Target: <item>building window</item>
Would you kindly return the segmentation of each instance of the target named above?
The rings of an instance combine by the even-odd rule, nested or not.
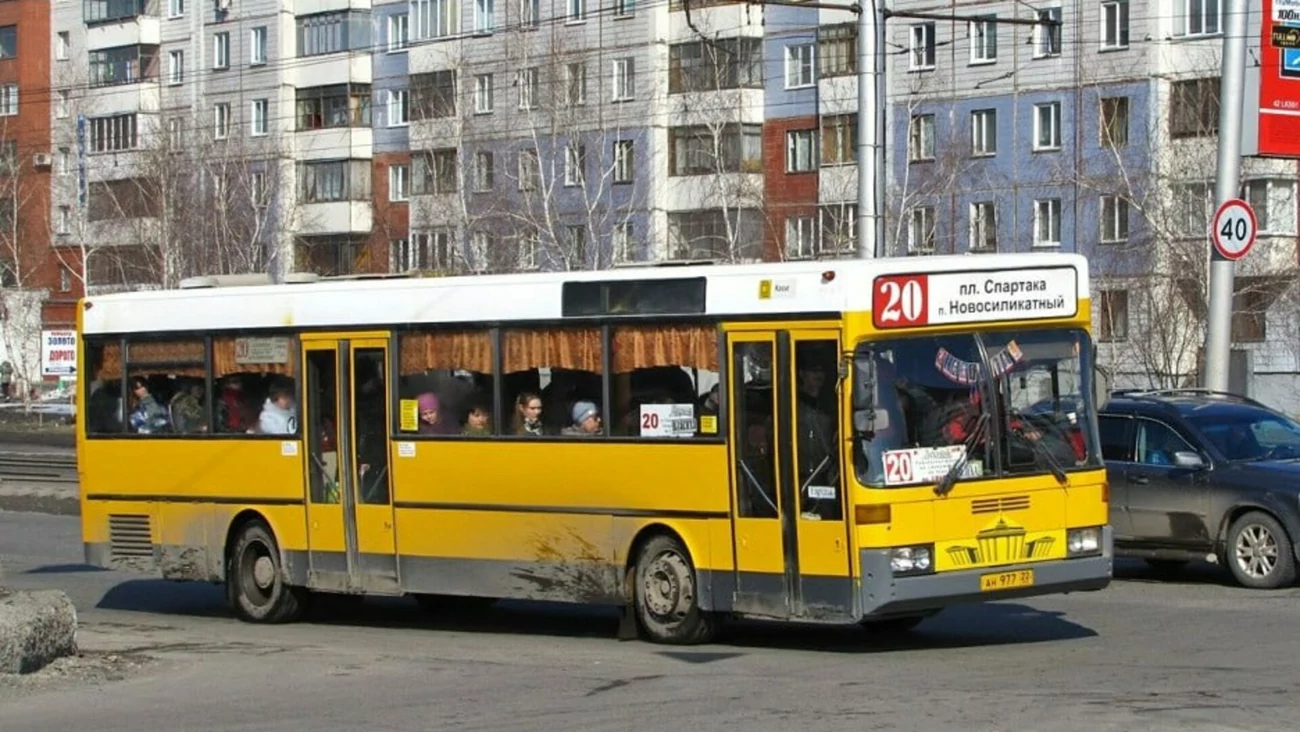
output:
[[[908,215],[908,252],[913,253],[931,253],[935,251],[936,245],[936,221],[935,208],[931,206],[917,206],[910,209]]]
[[[1041,104],[1036,104],[1034,108],[1034,131],[1035,135],[1034,146],[1034,151],[1060,150],[1061,144],[1061,110],[1059,101]]]
[[[454,236],[452,231],[445,229],[439,229],[428,232],[414,232],[409,239],[397,239],[390,248],[391,270],[397,272],[442,270],[449,269],[452,262]]]
[[[59,275],[59,291],[62,293],[66,293],[72,291],[72,273],[65,267],[61,267]]]
[[[821,127],[822,161],[823,166],[850,164],[856,163],[857,133],[857,114],[847,114],[823,117]]]
[[[169,52],[169,59],[168,80],[170,84],[175,85],[183,84],[184,78],[184,50],[174,50]]]
[[[56,34],[55,50],[56,60],[65,61],[69,59],[70,47],[70,33],[66,31],[61,31]]]
[[[71,154],[70,148],[66,147],[59,147],[58,154],[57,174],[63,176],[69,175],[72,171]]]
[[[387,122],[389,127],[399,127],[406,126],[410,123],[409,110],[409,91],[405,89],[393,89],[387,91]]]
[[[615,262],[627,262],[635,260],[634,243],[634,227],[632,222],[624,221],[615,224],[611,233],[611,241],[612,257]]]
[[[459,0],[410,0],[409,5],[414,38],[423,40],[446,37],[460,33]]]
[[[1297,229],[1296,212],[1296,185],[1294,181],[1283,179],[1258,179],[1246,182],[1243,188],[1243,196],[1250,204],[1255,213],[1259,233],[1273,235],[1294,235]]]
[[[820,237],[820,250],[823,254],[830,253],[848,253],[856,247],[857,204],[834,203],[820,207],[819,211]]]
[[[307,57],[356,50],[371,50],[372,38],[371,15],[369,11],[351,10],[339,12],[330,12],[298,17],[297,24],[298,57]]]
[[[256,136],[263,136],[268,134],[268,115],[269,101],[266,99],[256,99],[251,102],[251,135]]]
[[[475,155],[474,180],[474,191],[479,192],[488,192],[494,189],[494,153],[490,151],[478,151]]]
[[[412,171],[412,193],[417,195],[426,194],[439,195],[459,192],[459,157],[458,150],[450,148],[417,153],[414,157]]]
[[[299,88],[296,92],[297,131],[306,131],[330,128],[371,127],[371,86],[364,84],[340,84],[330,86]]]
[[[1220,79],[1216,77],[1174,81],[1170,86],[1170,135],[1175,138],[1186,138],[1216,135],[1218,131],[1220,88]]]
[[[69,234],[71,230],[72,214],[72,210],[70,206],[64,205],[58,206],[58,213],[56,225],[56,234],[65,235]]]
[[[1175,36],[1184,37],[1192,37],[1216,35],[1221,32],[1221,23],[1222,9],[1220,0],[1174,0],[1175,22]]]
[[[0,59],[7,59],[16,58],[18,53],[17,38],[17,26],[14,25],[0,27]]]
[[[1271,282],[1270,278],[1255,276],[1241,276],[1235,281],[1231,322],[1231,341],[1241,343],[1263,343],[1267,337],[1267,311],[1276,298],[1280,287],[1288,284],[1283,282]]]
[[[525,111],[534,109],[539,93],[539,67],[530,67],[518,71],[516,82],[518,90],[518,109]]]
[[[1130,20],[1128,0],[1109,0],[1101,4],[1102,42],[1101,46],[1105,50],[1122,49],[1129,47],[1129,32]]]
[[[633,58],[623,58],[614,60],[613,73],[613,101],[624,101],[633,100],[635,93],[635,64]]]
[[[267,28],[264,26],[252,28],[250,31],[250,65],[261,65],[266,63],[268,56],[268,43]]]
[[[632,183],[634,176],[634,140],[618,140],[613,143],[613,156],[614,160],[613,171],[613,182],[621,184]]]
[[[134,18],[146,15],[156,15],[158,11],[153,3],[147,3],[142,0],[83,0],[83,19],[86,24],[90,24]]]
[[[476,114],[489,114],[493,112],[494,106],[494,78],[492,74],[480,74],[475,77],[475,88],[474,97]]]
[[[228,32],[222,32],[214,34],[213,43],[213,69],[228,69],[230,65],[230,36]]]
[[[970,21],[968,25],[968,31],[970,43],[970,63],[990,63],[997,60],[997,27],[996,16],[989,16],[976,20]]]
[[[495,15],[495,4],[494,0],[474,0],[474,28],[475,32],[489,34],[493,32],[496,26]]]
[[[815,152],[815,130],[797,130],[786,132],[786,173],[793,173],[810,172],[816,169],[817,163]]]
[[[303,161],[298,164],[299,176],[299,198],[304,203],[338,202],[352,200],[363,201],[369,199],[371,194],[371,172],[372,162],[368,160]]]
[[[790,216],[785,219],[785,255],[787,259],[803,259],[815,257],[817,253],[817,219],[813,216]]]
[[[624,18],[633,17],[635,13],[635,0],[613,0],[613,14],[615,18]]]
[[[587,13],[587,5],[586,0],[567,0],[567,21],[572,23],[585,21]]]
[[[570,144],[565,146],[564,185],[569,186],[579,186],[583,184],[585,178],[586,162],[585,146]]]
[[[101,86],[138,83],[146,79],[156,78],[158,71],[156,61],[157,47],[136,45],[119,47],[89,52],[90,86]]]
[[[184,0],[168,0],[168,18],[178,18],[183,16],[185,12],[185,5]]]
[[[818,31],[818,46],[817,53],[819,77],[824,78],[856,74],[857,42],[856,24],[849,23],[831,26],[819,26]]]
[[[1037,11],[1038,24],[1034,26],[1034,58],[1040,58],[1054,57],[1061,55],[1062,33],[1062,8],[1054,7]]]
[[[573,106],[582,105],[587,102],[587,67],[585,63],[569,63],[565,67],[564,101],[566,105]]]
[[[520,8],[520,25],[525,28],[536,28],[540,21],[540,15],[539,0],[519,0]]]
[[[971,114],[972,126],[972,156],[991,156],[997,153],[997,114],[995,109],[973,110]]]
[[[1119,148],[1127,145],[1129,137],[1129,97],[1103,97],[1100,101],[1100,143],[1102,147]]]
[[[912,115],[909,127],[908,154],[910,162],[930,161],[935,159],[935,116],[931,114]]]
[[[910,30],[909,64],[911,70],[931,70],[935,68],[936,46],[936,25],[933,21],[911,25]]]
[[[815,81],[815,44],[810,43],[785,46],[785,85],[787,89],[801,88],[813,85]]]
[[[969,247],[971,251],[981,251],[988,252],[997,250],[997,225],[996,206],[994,202],[977,202],[970,205],[970,236]]]
[[[675,44],[669,47],[669,94],[741,88],[762,88],[764,82],[762,40],[755,38],[733,38],[706,42],[697,41]]]
[[[1100,200],[1101,220],[1101,243],[1109,244],[1126,242],[1128,238],[1129,218],[1129,200],[1119,196],[1102,196]]]
[[[387,26],[387,50],[391,53],[408,49],[410,40],[409,33],[409,13],[397,13],[388,17]]]
[[[389,167],[389,178],[388,182],[390,202],[401,202],[409,200],[410,192],[410,166],[405,164],[394,164]]]
[[[229,129],[231,121],[230,108],[230,103],[222,103],[214,104],[214,139],[226,139],[229,134]]]
[[[94,118],[90,118],[90,152],[113,152],[137,149],[137,115],[133,113]]]
[[[1062,202],[1060,198],[1036,200],[1034,204],[1034,246],[1052,247],[1061,246],[1061,230]]]
[[[521,191],[529,191],[537,189],[540,184],[540,164],[537,149],[528,149],[517,152],[517,188]]]
[[[674,176],[706,175],[729,173],[762,173],[762,125],[742,125],[732,123],[719,128],[704,126],[669,128],[669,175]]]
[[[1121,342],[1126,340],[1128,335],[1129,316],[1128,309],[1128,290],[1101,290],[1099,294],[1099,311],[1098,337],[1101,342]]]
[[[57,93],[56,108],[56,118],[67,118],[70,113],[70,92],[67,90],[59,90]]]
[[[668,213],[668,236],[669,258],[674,260],[717,259],[748,261],[760,258],[765,218],[762,210],[732,206],[726,209],[714,208],[689,211],[674,211]]]
[[[181,118],[172,117],[167,120],[168,138],[168,142],[172,149],[179,150],[183,143],[183,128]]]

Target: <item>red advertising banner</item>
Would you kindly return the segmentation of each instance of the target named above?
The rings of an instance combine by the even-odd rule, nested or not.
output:
[[[1300,0],[1262,0],[1261,42],[1259,64],[1260,83],[1259,88],[1258,155],[1263,156],[1300,158]]]

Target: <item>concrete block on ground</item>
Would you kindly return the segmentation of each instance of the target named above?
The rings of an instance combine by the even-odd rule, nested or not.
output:
[[[65,593],[57,590],[27,591],[16,591],[0,588],[0,673],[20,674],[36,672],[58,658],[76,654],[77,616],[75,606]]]

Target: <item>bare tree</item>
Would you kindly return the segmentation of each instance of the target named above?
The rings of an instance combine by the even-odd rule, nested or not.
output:
[[[47,270],[46,247],[49,240],[47,203],[40,190],[47,180],[35,170],[35,156],[20,145],[18,129],[6,119],[0,126],[0,335],[12,372],[14,391],[27,401],[33,385],[41,381],[40,343],[43,305],[49,293],[48,283],[42,280]]]

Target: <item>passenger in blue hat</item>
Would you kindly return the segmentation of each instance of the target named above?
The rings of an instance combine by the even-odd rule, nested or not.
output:
[[[578,401],[573,405],[571,413],[572,425],[563,429],[562,434],[573,436],[590,436],[598,434],[602,431],[600,411],[594,403],[589,401]]]

